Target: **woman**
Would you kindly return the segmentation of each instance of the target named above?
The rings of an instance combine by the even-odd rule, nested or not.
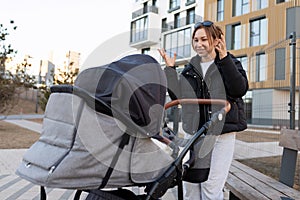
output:
[[[159,49],[159,52],[166,64],[165,70],[168,82],[168,91],[172,99],[183,98],[207,98],[215,99],[222,98],[228,100],[231,105],[231,110],[227,114],[221,128],[212,130],[216,136],[216,140],[212,148],[210,160],[210,168],[207,181],[198,184],[186,182],[184,184],[185,200],[207,199],[214,200],[223,200],[223,190],[233,157],[236,132],[241,131],[247,128],[244,110],[244,104],[242,98],[246,93],[248,89],[248,83],[246,74],[242,67],[241,63],[231,54],[227,51],[226,46],[225,38],[221,28],[210,21],[196,23],[192,36],[192,46],[197,55],[193,57],[178,78],[175,68],[176,52],[173,57],[169,57],[163,49]],[[193,134],[208,120],[210,115],[215,109],[211,106],[204,105],[194,106],[186,106],[182,108],[182,113],[183,129],[188,133]]]

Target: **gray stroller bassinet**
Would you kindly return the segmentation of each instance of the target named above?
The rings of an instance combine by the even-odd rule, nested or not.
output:
[[[158,62],[150,56],[144,55],[131,55],[104,66],[89,68],[81,72],[76,79],[74,86],[66,85],[51,86],[51,94],[46,108],[41,136],[39,140],[33,144],[25,154],[16,174],[29,181],[43,187],[73,189],[80,191],[99,191],[103,188],[121,188],[127,186],[146,186],[147,195],[142,198],[146,199],[156,199],[162,196],[168,188],[180,184],[182,172],[181,161],[191,145],[210,127],[211,121],[192,138],[176,160],[156,145],[152,138],[156,139],[174,147],[171,141],[160,134],[163,119],[166,90],[166,83],[165,76]],[[111,199],[124,198],[124,194],[113,194],[108,198],[104,197],[98,199]],[[44,190],[41,191],[41,199],[46,199]],[[79,199],[79,191],[73,199]],[[221,111],[224,115],[226,109]],[[95,199],[92,194],[90,199]],[[182,103],[178,101],[174,104]]]

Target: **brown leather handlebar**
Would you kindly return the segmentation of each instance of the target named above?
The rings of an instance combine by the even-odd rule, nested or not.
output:
[[[224,105],[223,109],[224,109],[226,114],[227,113],[230,111],[231,107],[230,103],[226,100],[218,99],[176,99],[178,100],[174,100],[165,104],[165,109],[167,109],[173,106],[180,104],[211,104]]]

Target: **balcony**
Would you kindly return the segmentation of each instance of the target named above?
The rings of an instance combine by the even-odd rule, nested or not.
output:
[[[184,27],[176,29],[174,29],[170,31],[162,33],[162,41],[163,47],[166,51],[166,52],[169,56],[173,56],[174,53],[178,54],[177,55],[176,61],[176,65],[180,65],[185,64],[189,61],[192,55],[191,35],[192,33],[193,28],[193,24],[191,24]]]
[[[168,23],[162,25],[162,32],[166,32],[172,30],[181,28],[188,25],[193,24],[196,22],[200,21],[204,21],[203,20],[202,16],[197,15],[196,14],[194,19],[186,18],[188,17],[182,18],[180,18],[177,22],[175,21]]]
[[[130,46],[138,49],[151,46],[160,42],[161,28],[160,19],[158,15],[152,13],[148,13],[147,15],[131,22],[131,23]]]
[[[151,12],[152,13],[158,14],[158,7],[154,6],[145,6],[147,7],[143,7],[143,8],[136,11],[132,13],[132,19],[138,18],[140,16]]]

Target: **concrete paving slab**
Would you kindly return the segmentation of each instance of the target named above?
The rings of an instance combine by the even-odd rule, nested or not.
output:
[[[35,122],[27,120],[21,119],[13,119],[9,120],[3,120],[6,122],[11,123],[24,128],[34,131],[38,133],[41,133],[42,128],[42,124],[40,123]]]
[[[32,200],[30,199],[39,200],[39,186],[34,185],[22,179],[15,175],[15,172],[21,161],[26,150],[27,149],[4,149],[0,151],[0,199],[16,200]],[[282,154],[283,148],[278,145],[278,142],[271,142],[249,143],[237,140],[236,141],[234,159],[243,159],[259,157],[266,157],[280,155]],[[47,189],[48,199],[54,200],[58,199],[67,200],[73,198],[75,191],[71,190],[55,189]],[[42,125],[38,123],[22,119],[11,119],[6,121],[17,125],[40,133],[42,129]],[[177,188],[172,188],[165,194],[162,200],[177,200]],[[278,131],[273,131],[272,134],[278,134]]]
[[[266,157],[277,156],[282,155],[283,149],[283,148],[279,146],[279,142],[263,142],[251,143],[240,141],[241,140],[236,140],[235,146],[234,159],[246,159],[255,158]]]

